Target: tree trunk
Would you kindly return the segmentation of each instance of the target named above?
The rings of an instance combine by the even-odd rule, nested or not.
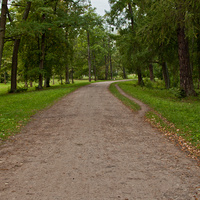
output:
[[[62,75],[60,75],[61,86],[63,84],[62,79]]]
[[[150,75],[150,79],[153,83],[154,79],[153,66],[152,64],[149,64],[149,69]]]
[[[126,79],[126,71],[124,66],[123,69],[123,79]]]
[[[178,41],[178,52],[179,58],[180,76],[180,88],[185,91],[186,96],[195,96],[196,94],[195,90],[194,89],[192,75],[192,71],[190,66],[189,51],[188,41],[185,34],[185,27],[182,25],[181,27],[180,23],[177,31]]]
[[[197,36],[197,55],[198,55],[197,57],[198,61],[197,59],[198,71],[198,90],[200,87],[200,32]]]
[[[88,49],[88,60],[89,74],[89,82],[91,82],[91,62],[90,49],[90,38],[89,31],[87,31],[87,35]]]
[[[8,83],[7,82],[7,72],[4,72],[4,84]]]
[[[137,68],[138,81],[138,85],[143,86],[144,84],[142,76],[142,73],[140,68]]]
[[[171,88],[170,87],[170,80],[168,71],[167,64],[166,62],[163,62],[162,65],[163,78],[164,78],[166,90],[167,89]]]
[[[108,67],[107,56],[105,54],[105,80],[108,80]]]
[[[134,23],[133,10],[131,4],[132,3],[128,3],[129,12],[131,17],[131,28],[133,32],[134,30]]]
[[[0,25],[0,70],[1,68],[1,64],[3,53],[4,42],[5,32],[6,21],[7,5],[7,0],[2,0],[1,16]]]
[[[93,68],[94,72],[95,81],[97,81],[96,68],[96,63],[95,54],[94,57],[94,64]]]
[[[11,79],[11,92],[15,92],[17,88],[17,72],[18,58],[18,54],[20,43],[20,39],[15,39],[13,52],[12,61]],[[27,5],[25,10],[23,16],[22,20],[25,21],[28,17],[29,12],[31,7],[31,2],[27,2]]]
[[[45,40],[46,36],[44,32],[42,35],[41,48],[41,54],[39,67],[40,71],[39,78],[39,83],[38,88],[41,89],[42,89],[43,85],[43,77],[42,73],[44,66],[45,52]]]
[[[72,85],[74,83],[74,79],[73,74],[74,72],[72,67],[71,74]],[[91,83],[91,78],[90,81]]]
[[[53,86],[55,83],[55,74],[53,74]]]
[[[113,74],[112,63],[112,59],[111,55],[109,56],[110,60],[110,70],[111,80],[113,80]]]
[[[185,0],[182,1],[177,1],[177,5],[178,21],[177,35],[178,41],[178,53],[179,59],[180,79],[180,89],[184,91],[186,96],[196,96],[196,93],[194,89],[193,83],[192,72],[190,64],[190,59],[189,50],[188,39],[185,34],[185,12],[183,8],[183,3],[185,3]]]
[[[50,77],[46,77],[45,80],[45,87],[50,87]]]
[[[66,64],[65,73],[65,84],[70,84],[69,77],[69,69],[68,64]]]
[[[17,73],[18,57],[18,52],[20,44],[20,39],[15,39],[13,52],[12,61],[11,77],[11,92],[16,92],[17,88]]]

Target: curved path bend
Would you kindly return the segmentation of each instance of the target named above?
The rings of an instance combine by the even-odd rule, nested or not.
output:
[[[196,162],[187,157],[187,155],[167,140],[164,136],[154,129],[140,117],[126,107],[108,91],[108,82],[89,85],[78,90],[65,97],[50,108],[34,116],[32,121],[22,130],[21,134],[17,135],[15,140],[8,142],[0,147],[0,199],[3,200],[192,200],[199,199],[200,189],[200,170]]]

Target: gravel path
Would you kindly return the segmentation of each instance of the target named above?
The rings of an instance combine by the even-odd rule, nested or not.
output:
[[[196,162],[187,157],[185,153],[181,151],[156,130],[151,127],[142,117],[141,112],[137,113],[132,112],[110,93],[107,88],[110,83],[106,82],[89,85],[72,93],[61,100],[49,109],[42,112],[34,116],[32,121],[23,129],[21,134],[17,135],[14,140],[8,142],[0,147],[0,200],[110,200],[197,200],[200,195],[200,170]]]

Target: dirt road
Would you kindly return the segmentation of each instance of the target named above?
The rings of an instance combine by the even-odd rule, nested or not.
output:
[[[82,88],[64,98],[49,109],[42,112],[33,117],[33,121],[28,124],[23,130],[21,134],[16,136],[16,140],[8,142],[0,147],[0,200],[166,200],[186,200],[199,199],[200,187],[200,169],[197,165],[197,163],[189,158],[161,134],[144,121],[141,115],[132,112],[126,107],[107,90],[109,83],[105,82],[90,85]]]

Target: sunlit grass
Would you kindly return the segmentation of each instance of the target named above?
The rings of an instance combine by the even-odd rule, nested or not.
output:
[[[19,132],[21,127],[25,125],[30,119],[31,116],[40,110],[41,110],[51,105],[56,101],[62,97],[79,88],[82,86],[89,84],[88,81],[75,81],[75,84],[63,85],[59,85],[46,89],[39,91],[32,91],[20,93],[10,94],[5,94],[6,89],[2,87],[0,91],[2,91],[3,95],[0,95],[0,137],[1,139],[5,139],[9,136]]]
[[[109,89],[112,93],[112,94],[122,101],[124,104],[130,108],[135,111],[140,110],[140,106],[139,105],[135,103],[131,100],[124,96],[118,91],[116,87],[115,88],[116,83],[114,83],[110,85]]]
[[[136,86],[136,82],[130,81],[132,82],[122,82],[118,84],[120,88],[130,95],[134,97],[139,99],[159,113],[170,122],[174,124],[178,134],[184,137],[187,141],[191,142],[196,146],[200,147],[200,97],[189,97],[182,99],[178,98],[171,90],[159,89]],[[155,113],[147,116],[150,118],[155,117]]]

